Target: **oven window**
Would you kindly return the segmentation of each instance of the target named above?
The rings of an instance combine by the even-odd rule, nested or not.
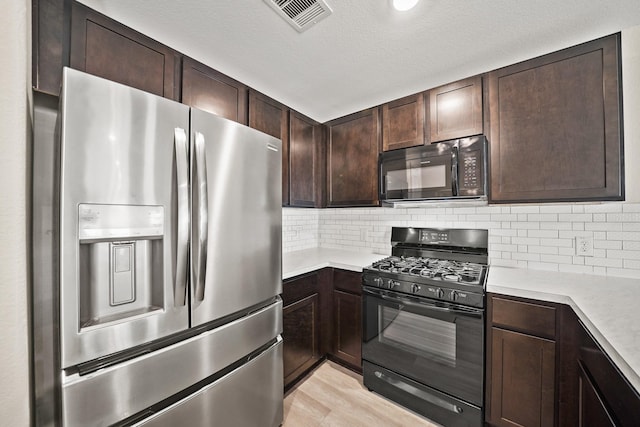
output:
[[[434,166],[387,171],[385,178],[387,191],[408,190],[416,190],[447,187],[446,176],[447,169],[445,165],[434,165]]]
[[[379,332],[378,339],[380,343],[400,348],[421,357],[430,355],[432,360],[436,360],[452,367],[456,366],[456,324],[381,305],[378,306]]]

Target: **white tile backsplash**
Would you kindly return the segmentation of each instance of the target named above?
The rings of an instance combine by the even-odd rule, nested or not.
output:
[[[446,207],[397,209],[382,208],[299,209],[283,208],[283,252],[318,247],[363,251],[385,255],[391,254],[390,235],[392,226],[401,226],[463,228],[485,228],[489,230],[489,250],[490,264],[544,270],[572,272],[640,278],[640,203],[622,203],[613,202],[597,204],[502,205],[478,207]],[[593,238],[594,256],[586,257],[575,255],[575,236],[585,236]]]

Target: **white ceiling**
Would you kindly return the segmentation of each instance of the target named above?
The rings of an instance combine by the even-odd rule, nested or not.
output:
[[[327,0],[334,13],[305,32],[298,33],[261,0],[79,0],[85,4],[264,93],[298,111],[322,122],[459,79],[484,72],[626,29],[640,24],[640,0],[421,0],[413,11],[397,12],[392,9],[390,0]]]

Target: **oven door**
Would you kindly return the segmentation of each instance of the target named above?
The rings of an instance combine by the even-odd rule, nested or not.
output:
[[[404,295],[389,291],[373,288],[363,287],[363,342],[362,349],[363,359],[468,402],[481,406],[483,401],[484,325],[484,310]]]
[[[452,174],[455,158],[453,150],[448,144],[433,144],[429,146],[424,146],[384,153],[381,157],[380,168],[380,194],[381,200],[400,200],[423,199],[442,197],[452,197],[454,193],[456,174]]]

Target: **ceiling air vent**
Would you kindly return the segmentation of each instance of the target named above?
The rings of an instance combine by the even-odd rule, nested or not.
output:
[[[299,32],[303,32],[321,20],[330,15],[332,11],[328,4],[323,0],[263,0],[268,4],[284,19]]]

